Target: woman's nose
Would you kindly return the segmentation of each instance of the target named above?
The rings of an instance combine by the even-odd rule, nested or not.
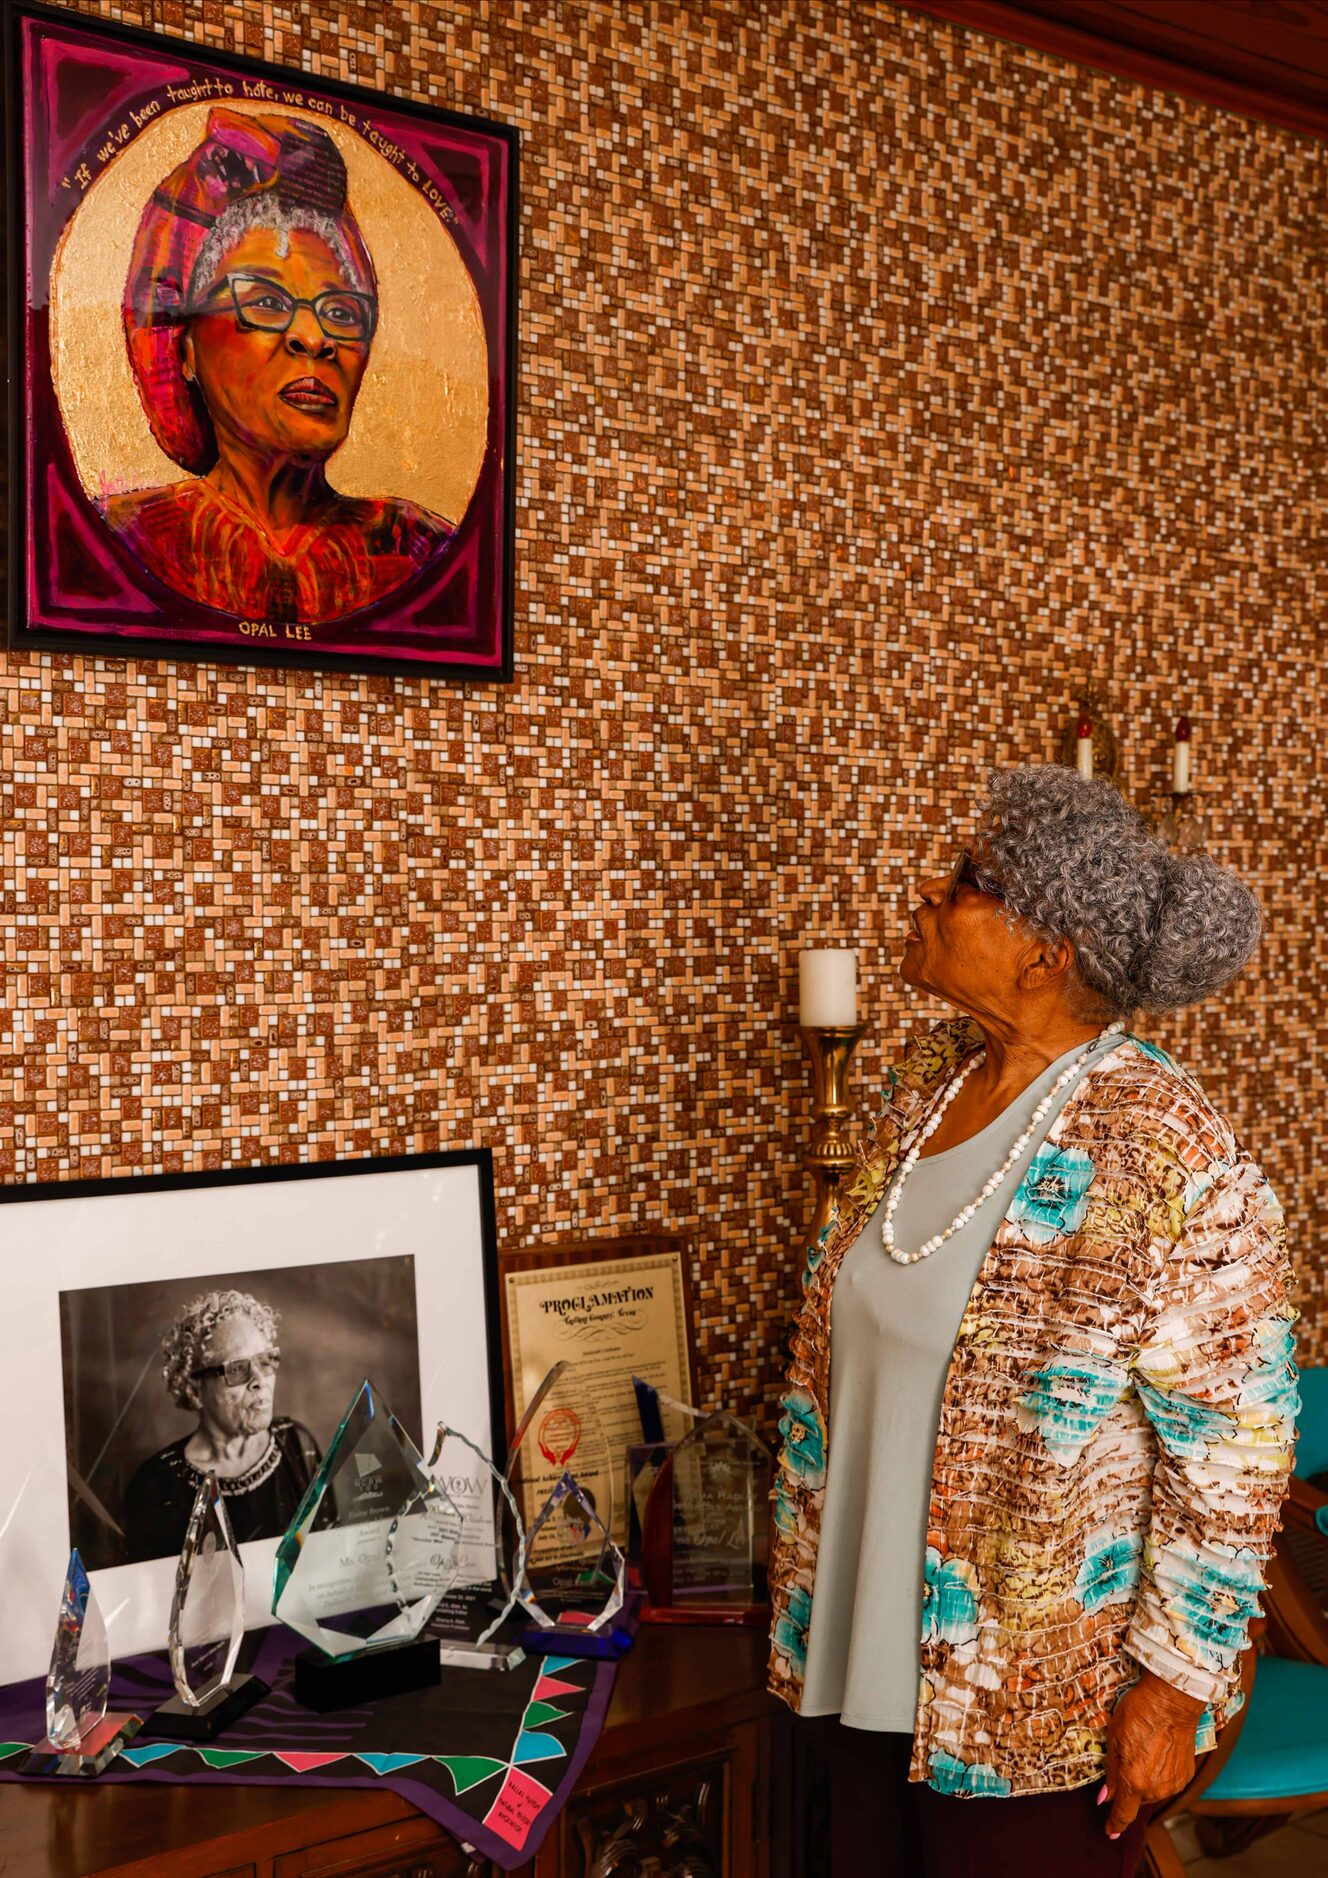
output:
[[[947,897],[949,882],[947,876],[939,875],[928,878],[921,882],[919,890],[923,899],[931,905],[938,905]]]
[[[286,348],[297,355],[326,358],[335,356],[335,345],[322,330],[311,309],[300,308],[286,335]]]

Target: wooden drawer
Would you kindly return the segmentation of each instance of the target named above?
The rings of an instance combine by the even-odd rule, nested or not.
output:
[[[430,1821],[422,1818],[376,1828],[279,1855],[273,1862],[273,1878],[478,1878],[489,1871],[487,1860],[472,1860],[459,1845]]]

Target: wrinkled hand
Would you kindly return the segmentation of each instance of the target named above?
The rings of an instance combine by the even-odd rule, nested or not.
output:
[[[1140,1806],[1169,1799],[1188,1783],[1194,1772],[1196,1726],[1205,1706],[1202,1700],[1187,1696],[1145,1669],[1138,1682],[1121,1697],[1112,1714],[1107,1737],[1106,1781],[1098,1799],[1112,1802],[1107,1824],[1108,1837],[1117,1838],[1134,1821]]]

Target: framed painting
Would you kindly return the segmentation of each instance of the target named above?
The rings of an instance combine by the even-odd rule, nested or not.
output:
[[[8,108],[12,646],[392,672],[449,679],[508,681],[512,674],[517,134],[514,129],[164,38],[8,0],[5,9]]]
[[[0,1445],[0,1579],[6,1590],[6,1622],[0,1628],[0,1684],[45,1673],[69,1552],[76,1545],[91,1575],[117,1657],[165,1644],[176,1565],[198,1481],[215,1467],[245,1567],[246,1624],[270,1623],[275,1550],[356,1389],[368,1378],[427,1457],[442,1418],[489,1453],[503,1452],[505,1435],[492,1173],[487,1149],[445,1153],[180,1175],[0,1187],[0,1237],[5,1245],[8,1305],[0,1330],[14,1400],[22,1402],[23,1440]],[[487,1476],[478,1464],[448,1471],[444,1486],[479,1544],[492,1509]]]

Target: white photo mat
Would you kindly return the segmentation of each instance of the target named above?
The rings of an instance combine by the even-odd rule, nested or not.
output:
[[[444,1417],[491,1454],[504,1447],[491,1169],[487,1150],[218,1174],[0,1188],[0,1242],[5,1304],[0,1326],[9,1401],[7,1438],[0,1442],[0,1582],[5,1592],[5,1621],[0,1627],[0,1684],[46,1674],[70,1544],[59,1298],[63,1291],[176,1279],[186,1293],[193,1279],[385,1258],[413,1258],[423,1447],[427,1461],[437,1422]],[[157,1558],[91,1572],[114,1657],[165,1647],[176,1560]],[[276,1538],[242,1545],[248,1626],[269,1624]],[[313,1430],[324,1453],[336,1429],[331,1426]]]

